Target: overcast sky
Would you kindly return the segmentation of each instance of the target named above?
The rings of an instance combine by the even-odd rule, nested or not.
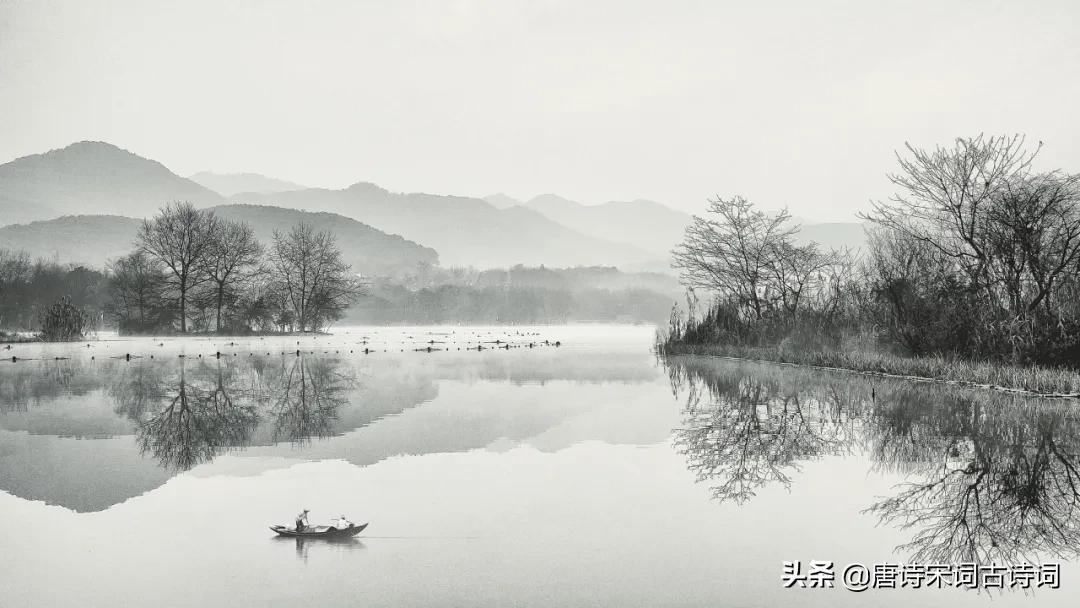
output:
[[[368,180],[393,190],[483,196],[500,190],[520,199],[551,191],[586,203],[647,198],[695,212],[713,195],[741,194],[767,208],[787,205],[795,214],[815,219],[851,219],[870,199],[890,192],[884,174],[896,164],[892,153],[906,141],[926,145],[977,132],[1022,132],[1045,143],[1043,165],[1080,171],[1080,37],[1080,2],[1058,2],[669,2],[587,1],[303,2],[0,1],[0,162],[84,140],[103,140],[162,162],[182,176],[201,170],[257,172],[310,185],[337,187]]]

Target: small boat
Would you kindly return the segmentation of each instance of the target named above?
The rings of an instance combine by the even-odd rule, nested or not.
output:
[[[291,528],[280,525],[269,526],[271,530],[282,536],[301,538],[344,538],[356,536],[368,526],[368,522],[363,524],[352,524],[346,528],[339,528],[332,526],[312,526],[298,533],[295,528]]]

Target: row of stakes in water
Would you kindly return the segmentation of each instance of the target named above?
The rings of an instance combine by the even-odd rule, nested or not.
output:
[[[486,350],[509,350],[513,348],[535,348],[541,346],[548,346],[561,347],[561,341],[550,342],[546,340],[541,343],[531,342],[527,344],[514,345],[498,340],[488,343],[497,345],[493,347],[485,347],[482,343],[474,347],[466,347],[465,350],[481,351]],[[56,361],[69,360],[71,357],[57,357],[40,359],[12,356],[9,362],[16,363],[20,361],[43,360],[52,360]],[[426,347],[413,349],[413,351],[430,353],[435,352],[449,351],[451,348],[437,348],[430,345]],[[126,354],[109,358],[128,360],[143,358],[142,356]],[[377,352],[377,350],[365,347],[361,352],[366,355]],[[218,351],[212,356],[217,359],[227,355]],[[294,356],[301,356],[304,352],[297,348]],[[180,353],[177,358],[186,358],[186,354]],[[340,350],[335,350],[333,354],[340,354]],[[315,351],[308,351],[307,354],[316,354]],[[355,350],[348,350],[349,354],[353,354]],[[196,358],[202,358],[202,354],[198,354]],[[96,356],[91,356],[91,360],[96,360]],[[281,355],[291,354],[283,351]],[[237,353],[232,353],[233,357],[237,357]],[[149,355],[150,359],[154,359],[154,355]],[[325,355],[331,351],[323,351]],[[229,344],[235,347],[235,342]],[[10,350],[10,344],[5,349]],[[399,352],[404,352],[404,349],[399,349]],[[457,351],[463,350],[458,346]],[[87,349],[92,345],[87,344]],[[388,352],[385,348],[382,352]],[[271,355],[268,351],[265,355]],[[249,353],[249,357],[255,354]],[[163,346],[164,342],[158,345]]]

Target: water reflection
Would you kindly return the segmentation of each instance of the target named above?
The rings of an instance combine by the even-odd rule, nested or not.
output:
[[[271,541],[280,545],[292,544],[295,549],[295,556],[306,564],[312,547],[324,547],[328,549],[344,551],[361,550],[366,548],[365,544],[356,537],[340,538],[325,538],[311,539],[274,536]]]
[[[62,395],[85,395],[99,386],[100,380],[92,373],[86,362],[80,361],[54,360],[43,361],[38,365],[20,365],[4,362],[5,366],[0,371],[0,414],[28,411],[31,406],[55,399]]]
[[[867,453],[877,468],[906,474],[908,481],[896,493],[867,506],[867,512],[911,532],[911,541],[898,548],[916,561],[1003,563],[1052,557],[1072,558],[1080,551],[1080,422],[1074,404],[957,389],[765,365],[745,364],[676,356],[664,361],[676,395],[684,404],[682,427],[675,432],[675,443],[699,481],[708,484],[716,501],[744,504],[766,485],[788,486],[801,463],[823,456],[858,451]]]
[[[675,413],[642,394],[641,390],[661,392],[660,374],[647,352],[647,339],[632,347],[493,350],[364,355],[349,342],[295,355],[295,339],[282,344],[232,345],[218,359],[201,339],[181,344],[137,341],[86,346],[39,345],[16,363],[0,361],[0,491],[81,511],[100,510],[157,488],[173,475],[235,450],[237,457],[214,462],[215,470],[247,475],[263,466],[276,467],[295,460],[344,460],[362,467],[399,455],[467,451],[528,441],[550,452],[586,439],[652,445],[666,440]],[[585,424],[592,416],[618,416],[611,422]],[[132,359],[114,353],[138,352]]]
[[[153,456],[167,470],[180,471],[211,460],[222,452],[247,446],[256,428],[265,421],[272,425],[274,440],[303,444],[312,438],[329,436],[339,408],[348,402],[343,392],[354,384],[351,377],[339,371],[340,363],[337,359],[296,357],[286,360],[252,364],[227,361],[171,362],[148,362],[126,368],[109,390],[118,412],[134,422],[137,443],[141,452]]]
[[[273,419],[273,437],[275,441],[289,441],[303,445],[313,438],[325,438],[332,434],[333,423],[338,419],[338,410],[348,404],[346,390],[355,385],[355,378],[342,372],[337,361],[326,359],[307,359],[301,357],[273,366],[271,370],[261,368],[260,375],[267,392],[268,410]]]

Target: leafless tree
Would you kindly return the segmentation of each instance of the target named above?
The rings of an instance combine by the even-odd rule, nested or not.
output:
[[[1009,184],[1027,173],[1038,150],[1031,151],[1025,148],[1025,139],[1019,135],[1004,137],[979,135],[973,138],[957,138],[951,148],[938,146],[931,150],[924,150],[905,143],[909,156],[897,156],[901,171],[887,176],[899,190],[890,200],[872,202],[872,211],[862,216],[871,222],[927,244],[951,259],[966,273],[972,282],[982,287],[987,287],[986,273],[989,257],[986,229],[992,212],[994,196]]]
[[[1060,353],[1070,353],[1080,346],[1080,311],[1055,292],[1074,293],[1075,276],[1080,269],[1080,177],[1058,172],[1035,174],[1030,167],[1039,149],[1026,149],[1023,136],[959,138],[951,148],[938,147],[929,152],[907,145],[908,155],[899,157],[901,171],[889,177],[900,190],[890,201],[874,203],[872,212],[864,216],[880,228],[871,248],[872,278],[877,294],[890,304],[888,326],[914,330],[904,341],[917,353],[926,350],[915,337],[943,337],[949,333],[925,331],[929,326],[914,318],[940,312],[943,302],[964,303],[961,320],[951,335],[952,342],[939,340],[934,350],[958,350],[971,353],[1006,355],[1017,361],[1048,356],[1044,347],[1052,341]]]
[[[282,299],[291,313],[293,324],[302,331],[315,331],[336,318],[362,293],[361,285],[356,277],[350,273],[350,266],[344,263],[334,235],[327,231],[315,231],[310,224],[300,223],[287,233],[275,232],[273,248],[270,253],[270,262],[274,283],[282,294]]]
[[[1031,313],[1041,306],[1049,313],[1054,311],[1053,291],[1065,274],[1074,272],[1080,259],[1080,178],[1056,172],[1014,179],[1003,184],[1001,190],[994,195],[987,229],[988,255],[991,275],[1004,292],[999,296],[1012,315]]]
[[[109,287],[111,298],[109,308],[122,331],[129,329],[146,330],[156,325],[162,313],[161,300],[163,295],[163,268],[159,262],[139,249],[116,260],[109,265],[110,278]]]
[[[686,330],[693,334],[691,339],[757,345],[794,336],[787,346],[805,342],[820,342],[843,309],[852,267],[851,254],[845,251],[824,251],[815,243],[798,243],[795,239],[800,227],[790,224],[790,216],[786,210],[771,214],[755,210],[750,202],[740,196],[730,200],[718,199],[710,201],[709,217],[694,217],[681,244],[673,253],[673,266],[681,271],[682,283],[689,289],[700,289],[715,296],[715,301],[701,320],[689,320]],[[685,330],[673,327],[669,333],[686,338]]]
[[[14,250],[0,247],[0,301],[7,306],[0,306],[0,327],[7,327],[6,323],[12,323],[11,315],[5,315],[5,309],[12,309],[25,306],[26,302],[17,301],[13,296],[17,286],[21,286],[30,283],[33,272],[33,263],[28,252],[21,250]]]
[[[673,267],[680,271],[684,285],[709,291],[724,297],[732,297],[747,305],[749,314],[754,319],[761,319],[766,312],[768,299],[776,294],[769,288],[774,272],[777,253],[786,249],[785,244],[797,229],[788,225],[791,216],[785,209],[772,215],[754,209],[752,204],[744,198],[737,196],[729,200],[718,198],[709,201],[709,217],[694,216],[692,223],[686,230],[683,242],[673,251]]]
[[[238,296],[238,290],[258,272],[258,266],[263,250],[262,245],[258,242],[250,225],[240,221],[220,221],[215,224],[205,262],[206,272],[212,285],[215,310],[215,330],[220,333],[223,328],[222,320],[223,310],[227,300]]]
[[[0,284],[5,284],[29,281],[33,266],[29,253],[23,250],[15,250],[4,248],[0,248]]]
[[[198,210],[190,203],[174,202],[162,208],[152,220],[144,220],[137,238],[139,249],[161,264],[165,269],[165,282],[177,294],[181,333],[186,333],[188,295],[192,288],[207,281],[209,277],[205,270],[205,264],[212,247],[219,220],[211,212]]]

